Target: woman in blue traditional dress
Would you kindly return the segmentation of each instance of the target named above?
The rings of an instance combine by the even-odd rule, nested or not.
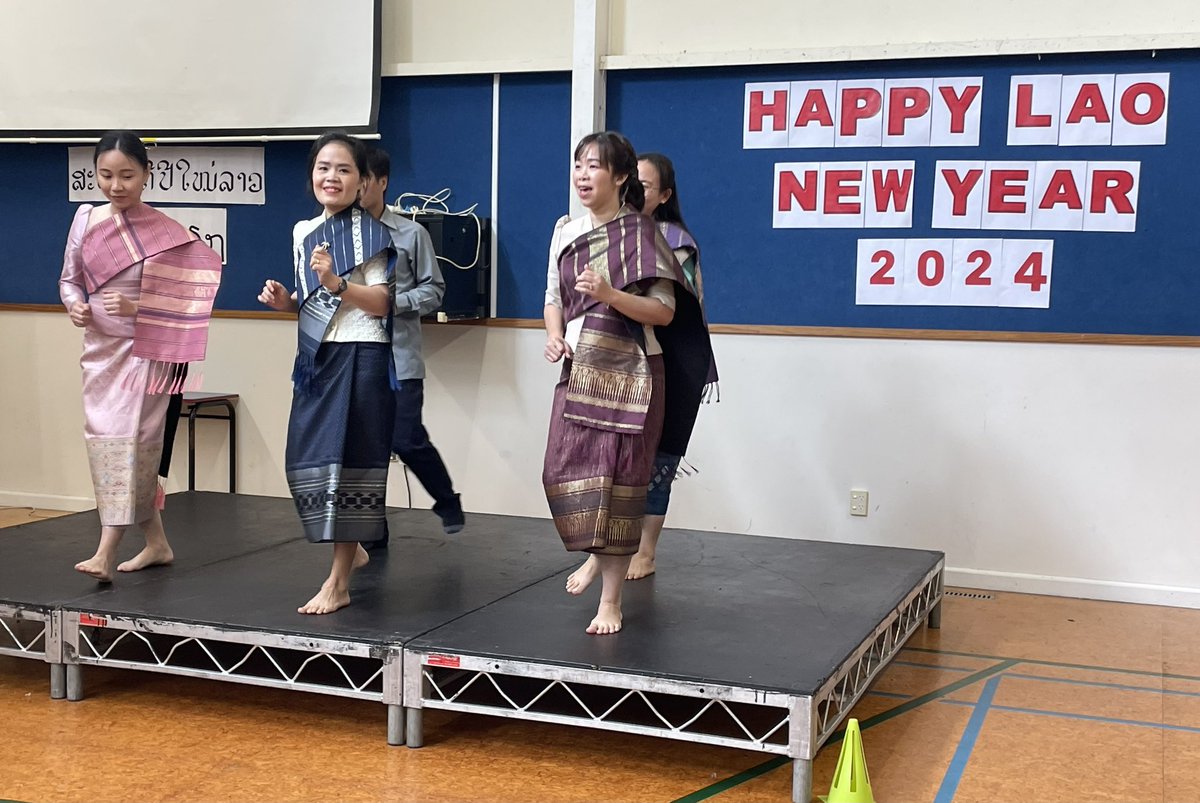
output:
[[[328,614],[349,604],[350,574],[369,560],[361,544],[386,537],[385,498],[394,403],[390,375],[389,283],[394,257],[390,235],[377,220],[357,205],[367,171],[364,145],[343,132],[329,132],[315,142],[309,156],[310,190],[324,209],[318,217],[297,223],[292,232],[296,289],[291,295],[278,281],[268,279],[258,300],[275,310],[298,312],[298,349],[293,376],[294,385],[284,469],[306,538],[313,543],[333,543],[332,569],[318,592],[297,611],[307,614]]]

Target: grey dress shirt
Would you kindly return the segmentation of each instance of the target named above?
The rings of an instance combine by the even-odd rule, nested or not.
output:
[[[385,207],[380,219],[381,223],[389,229],[397,255],[393,301],[393,323],[392,350],[398,379],[423,379],[425,375],[422,346],[421,316],[434,312],[441,304],[445,289],[445,285],[428,232],[419,224],[398,214],[390,207]]]

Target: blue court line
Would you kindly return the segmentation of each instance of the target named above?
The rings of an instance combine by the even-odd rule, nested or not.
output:
[[[1102,716],[998,705],[993,705],[990,710],[1088,721],[1097,722],[1107,724],[1114,724],[1195,733],[1200,733],[1200,727],[1194,727],[1106,717]],[[948,699],[943,699],[939,702],[952,705],[972,705],[972,703]]]
[[[1035,659],[1023,658],[1015,658],[957,651],[941,650],[918,647],[906,647],[902,649],[926,654],[947,655],[995,661],[1012,661],[1032,665],[1047,666],[1142,676],[1187,681],[1200,682],[1200,676],[1166,673],[1147,670],[1137,670]]]
[[[964,704],[973,706],[974,710],[964,730],[959,743],[948,767],[934,799],[934,803],[952,803],[988,712],[991,707],[1003,674],[996,674],[988,679],[977,702]]]
[[[1011,673],[1006,676],[1016,679],[1052,682],[1083,686],[1104,688],[1117,690],[1149,692],[1164,695],[1191,697],[1200,697],[1200,692],[1191,692],[1152,687],[1136,686],[1125,684],[1107,683],[1096,681],[1088,681],[1046,676]]]
[[[886,721],[944,697],[960,689],[1003,672],[1020,662],[1016,660],[1005,660],[925,694],[908,700],[892,708],[861,721],[860,730],[865,731]],[[777,756],[734,775],[718,781],[675,800],[671,803],[698,803],[789,763],[790,759],[785,756]],[[844,729],[836,732],[824,743],[823,749],[840,742],[844,737]]]

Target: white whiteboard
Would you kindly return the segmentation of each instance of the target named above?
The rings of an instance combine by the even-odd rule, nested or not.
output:
[[[334,128],[374,132],[377,106],[380,0],[213,0],[127,4],[73,0],[40,0],[12,5],[4,14],[5,44],[0,50],[0,130],[9,134],[46,136],[95,133],[124,127],[150,137],[168,134],[298,134]]]

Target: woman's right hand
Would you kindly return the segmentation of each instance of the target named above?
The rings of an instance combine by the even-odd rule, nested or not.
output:
[[[544,352],[545,357],[547,361],[553,363],[557,362],[564,357],[570,358],[573,356],[570,348],[562,336],[550,335],[547,340]]]
[[[290,309],[291,303],[290,295],[281,283],[269,278],[266,282],[262,291],[258,297],[258,301],[271,308],[278,311],[286,311]]]
[[[81,301],[75,301],[69,309],[69,316],[72,323],[76,326],[82,328],[87,326],[92,321],[92,315],[89,303]]]

